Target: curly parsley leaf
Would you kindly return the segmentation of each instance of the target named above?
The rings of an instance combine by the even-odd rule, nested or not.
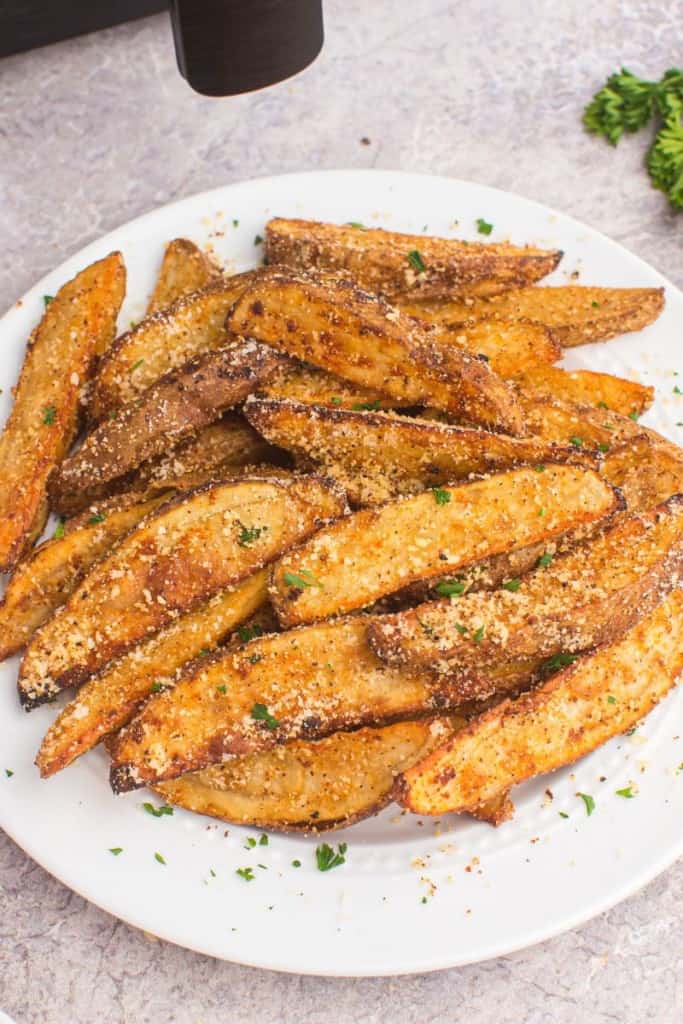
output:
[[[420,252],[417,250],[413,250],[408,255],[407,259],[413,269],[418,273],[424,273],[427,269]]]
[[[256,721],[262,721],[268,729],[275,729],[279,724],[278,720],[272,715],[265,704],[261,703],[255,703],[251,710],[251,717]]]
[[[324,590],[323,584],[315,578],[312,573],[306,570],[300,570],[299,574],[291,572],[285,572],[283,577],[285,585],[294,587],[299,590],[303,590],[310,587],[316,586]]]
[[[323,843],[316,848],[316,862],[319,871],[327,871],[337,867],[345,863],[345,855],[347,851],[347,843],[340,843],[336,852],[328,843]]]
[[[591,795],[579,792],[580,793],[575,794],[582,799],[586,808],[586,812],[587,816],[591,816],[595,809],[595,800]]]

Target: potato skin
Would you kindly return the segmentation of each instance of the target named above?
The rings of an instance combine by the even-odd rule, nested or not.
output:
[[[222,276],[222,271],[205,252],[188,239],[177,238],[170,241],[166,246],[156,282],[146,310],[147,316],[169,306],[183,296],[204,288]]]

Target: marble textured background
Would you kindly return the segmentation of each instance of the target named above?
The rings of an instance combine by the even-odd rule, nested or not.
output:
[[[309,168],[378,167],[457,175],[524,194],[573,214],[617,239],[683,286],[682,221],[649,186],[642,168],[643,138],[628,139],[615,151],[583,133],[579,119],[582,106],[606,75],[621,63],[652,77],[680,61],[679,0],[563,0],[326,0],[327,42],[320,60],[300,77],[270,90],[236,99],[212,100],[193,95],[176,72],[168,21],[162,16],[0,62],[0,308],[5,308],[44,272],[99,234],[159,204],[242,178]],[[0,835],[0,1006],[23,1024],[166,1024],[376,1022],[399,1024],[466,1021],[470,1024],[670,1024],[683,1015],[683,864],[673,868],[640,894],[584,927],[533,949],[477,966],[427,976],[354,981],[282,976],[221,963],[150,939],[86,904],[48,876]]]

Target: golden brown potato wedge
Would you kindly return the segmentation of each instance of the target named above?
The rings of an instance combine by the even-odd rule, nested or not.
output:
[[[683,591],[677,588],[618,642],[583,656],[534,691],[515,700],[507,700],[475,719],[438,750],[407,771],[399,780],[395,795],[402,804],[416,813],[433,815],[468,810],[494,798],[524,780],[571,763],[635,725],[670,691],[683,665]]]
[[[550,327],[562,346],[566,347],[606,340],[620,334],[643,329],[659,316],[664,306],[664,290],[660,288],[603,288],[571,285],[551,287],[546,286],[521,288],[492,298],[474,298],[461,301],[427,302],[416,313],[426,319],[439,323],[460,322],[467,317],[517,319],[533,321]]]
[[[228,755],[244,755],[264,751],[291,740],[320,738],[342,730],[412,718],[462,704],[462,694],[446,680],[435,681],[426,675],[398,671],[380,662],[368,647],[365,636],[367,616],[357,616],[252,640],[237,651],[219,652],[189,666],[172,690],[154,696],[111,744],[111,785],[118,793],[150,783],[157,783],[227,760]]]
[[[473,428],[453,426],[373,412],[348,411],[294,402],[253,398],[243,407],[247,419],[268,441],[293,453],[296,457],[320,466],[343,485],[351,502],[358,505],[377,504],[398,496],[411,494],[445,483],[518,465],[563,462],[595,466],[598,462],[597,453],[578,449],[571,445],[552,445],[537,440],[494,434]]]
[[[473,354],[485,358],[493,371],[503,378],[512,378],[526,369],[530,370],[558,361],[562,356],[562,349],[550,330],[542,325],[519,321],[506,321],[468,320],[463,323],[450,325],[428,324],[430,336],[441,344],[455,345]],[[399,306],[403,311],[412,313],[413,307]]]
[[[36,760],[42,777],[51,776],[96,745],[107,735],[127,724],[150,695],[173,685],[180,670],[195,658],[204,657],[241,623],[246,623],[267,599],[267,570],[263,569],[235,586],[220,592],[194,610],[181,615],[159,632],[147,638],[105,667],[82,686],[72,701],[65,707],[46,733]],[[243,635],[249,637],[254,630],[253,625]]]
[[[88,267],[63,286],[47,305],[42,319],[29,341],[10,416],[0,436],[0,573],[11,570],[26,549],[43,530],[47,514],[46,486],[50,475],[69,449],[78,428],[81,389],[88,380],[96,358],[106,349],[114,335],[116,320],[125,290],[125,267],[120,253],[115,252]]]
[[[165,249],[157,280],[146,311],[147,316],[169,306],[181,297],[206,287],[213,281],[222,276],[222,271],[207,254],[191,241],[184,238],[176,238],[168,243]]]
[[[530,284],[549,274],[559,262],[563,253],[526,246],[519,247],[506,243],[485,243],[397,233],[379,229],[292,219],[274,218],[266,226],[266,258],[269,264],[282,264],[298,270],[349,271],[364,288],[392,297],[403,296],[412,298],[439,299],[473,295],[489,295]]]
[[[262,753],[248,755],[158,785],[154,788],[168,803],[230,822],[283,832],[317,833],[342,828],[377,813],[390,802],[396,776],[429,753],[449,735],[449,719],[424,719],[334,734],[317,741],[295,741]]]
[[[585,370],[569,371],[546,364],[540,364],[534,367],[520,370],[510,375],[521,389],[531,393],[592,406],[628,417],[641,415],[651,406],[654,399],[654,388],[612,375]]]
[[[34,634],[68,598],[91,567],[148,514],[166,499],[162,496],[145,501],[126,505],[107,512],[96,511],[85,513],[81,526],[65,530],[61,537],[45,541],[20,562],[10,580],[0,607],[0,661],[24,647]]]
[[[661,444],[646,434],[635,440],[618,445],[606,456],[602,471],[605,478],[622,491],[630,509],[647,509],[659,504],[673,494],[683,493],[683,453],[667,444]]]
[[[611,513],[619,502],[615,492],[593,469],[553,464],[543,470],[524,468],[398,500],[381,507],[361,510],[334,523],[283,556],[273,567],[270,595],[282,626],[298,625],[364,607],[416,580],[428,580],[502,553],[554,538],[571,528],[600,520]]]
[[[438,674],[453,672],[453,667],[478,669],[526,658],[548,658],[582,651],[618,638],[680,583],[683,570],[683,495],[677,495],[651,512],[621,516],[610,529],[552,561],[547,556],[536,570],[521,580],[512,578],[499,591],[459,594],[454,586],[451,599],[430,602],[397,614],[377,617],[369,628],[368,641],[377,655],[392,665],[429,669]]]
[[[199,354],[225,344],[226,336],[224,321],[228,309],[258,272],[251,271],[228,278],[221,278],[199,291],[180,298],[170,307],[152,314],[116,340],[100,363],[93,385],[89,407],[89,418],[93,423],[105,418],[121,406],[137,398],[161,377],[186,363]]]
[[[311,365],[282,357],[282,361],[258,390],[257,394],[265,398],[278,399],[289,399],[309,404],[329,406],[335,408],[356,410],[363,409],[391,409],[411,406],[410,402],[386,395],[357,385]]]
[[[345,501],[331,483],[312,476],[280,481],[254,479],[207,485],[166,502],[125,538],[109,556],[98,563],[66,603],[36,635],[28,647],[20,669],[19,690],[22,703],[29,708],[46,700],[63,688],[76,685],[147,636],[222,589],[234,585],[270,562],[290,546],[345,510]]]
[[[105,420],[89,434],[79,449],[63,463],[51,481],[50,494],[53,507],[60,513],[77,510],[109,493],[140,465],[159,456],[219,418],[222,412],[242,401],[277,364],[279,357],[272,349],[252,341],[239,342],[234,345],[208,352],[169,374],[150,387],[141,398],[119,409],[114,419]]]
[[[523,433],[522,415],[509,387],[489,369],[488,364],[455,345],[439,343],[418,322],[386,304],[383,300],[359,289],[350,278],[319,277],[274,270],[251,285],[235,303],[225,323],[236,334],[251,337],[362,386],[416,404],[427,404],[447,410],[467,420],[509,433]]]

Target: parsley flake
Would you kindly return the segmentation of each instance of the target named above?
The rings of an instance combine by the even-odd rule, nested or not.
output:
[[[534,467],[534,468],[536,472],[544,472],[546,468],[544,464],[539,464]]]
[[[450,503],[452,497],[450,491],[442,488],[433,488],[432,491],[436,504],[441,506]]]
[[[502,588],[508,591],[513,592],[518,591],[521,585],[521,581],[514,578],[506,581],[502,584]]]
[[[53,300],[55,296],[49,295],[43,295],[43,300],[45,309]]]
[[[337,852],[327,843],[323,843],[316,848],[316,862],[319,871],[328,871],[345,863],[345,856],[347,849],[347,844],[343,843],[339,844]]]
[[[477,218],[476,223],[477,229],[480,234],[486,235],[490,235],[493,229],[493,224],[488,222],[483,218],[479,217],[481,218]]]
[[[347,222],[347,225],[359,230],[367,230],[364,224],[360,222]]]
[[[155,807],[151,802],[145,802],[143,805],[144,810],[149,814],[155,817],[159,818],[163,816],[171,816],[174,814],[174,810],[170,805],[166,804]]]
[[[253,869],[250,867],[245,867],[236,869],[236,874],[246,881],[254,880],[255,877]]]
[[[442,596],[449,597],[462,595],[466,589],[466,583],[461,580],[443,580],[435,588],[435,592]]]
[[[544,517],[546,512],[545,508],[541,507],[538,511],[537,515],[539,516],[537,517]]]
[[[538,561],[538,567],[548,567],[552,563],[554,556],[552,553],[545,551]]]
[[[473,641],[476,643],[480,643],[484,636],[485,629],[484,626],[480,626],[476,631],[473,636]]]
[[[135,371],[137,369],[143,364],[145,360],[142,358],[140,359],[139,359],[133,364],[131,368],[131,372]]]
[[[607,698],[607,702],[610,704],[614,704],[617,702],[615,697],[612,695],[608,695]]]
[[[627,787],[623,788],[616,791],[616,795],[618,795],[624,798],[629,799],[636,797],[632,790],[632,786]]]
[[[266,705],[262,703],[255,703],[251,710],[251,717],[256,721],[263,721],[265,725],[268,729],[275,729],[279,724],[278,720],[270,713]]]
[[[256,246],[261,245],[263,242],[263,238],[260,234],[256,234],[254,238],[254,243],[252,243]]]
[[[299,574],[289,572],[285,572],[283,577],[285,585],[294,587],[299,590],[303,590],[307,588],[315,586],[324,589],[323,584],[314,577],[313,574],[306,570],[300,570]]]
[[[544,661],[541,667],[542,673],[549,673],[571,665],[576,659],[576,655],[564,652],[559,652]]]
[[[260,637],[263,633],[263,629],[258,625],[256,624],[252,626],[243,625],[238,627],[237,632],[239,638],[242,643],[246,643],[255,638]]]
[[[238,521],[239,533],[237,539],[239,546],[246,547],[251,545],[254,541],[258,540],[263,533],[267,532],[269,526],[255,527],[248,527]]]
[[[600,401],[597,403],[597,407],[600,408],[607,410],[609,409],[608,405],[604,401]]]
[[[578,436],[572,436],[569,440],[572,445],[576,447],[582,447],[584,442],[582,438]]]
[[[222,694],[223,695],[227,694],[227,685],[223,684],[220,685],[216,687],[217,692]]]
[[[639,417],[639,413],[635,410],[628,414],[630,419],[631,419],[636,422],[638,421]]]
[[[332,396],[330,399],[331,404],[337,406],[341,405],[343,403],[343,399],[340,397],[336,396]]]
[[[293,860],[292,859],[291,865],[296,868],[302,867],[301,866],[301,861],[297,859]]]
[[[257,844],[257,840],[253,837],[248,837],[246,843],[244,847],[246,849],[253,849]]]
[[[233,227],[237,228],[239,225],[239,220],[237,219],[233,219],[232,221]]]
[[[158,852],[155,852],[154,857],[157,862],[163,865],[166,865],[166,861],[162,854]]]
[[[679,395],[683,394],[683,392],[677,384],[673,388],[673,393],[677,395]]]
[[[356,403],[352,405],[352,411],[379,411],[380,407],[380,403],[379,399],[370,402],[364,403]]]
[[[460,623],[455,623],[455,628],[459,634],[465,636],[468,632],[468,628]]]
[[[599,451],[603,453],[607,453],[610,449],[610,445],[605,443],[599,443],[598,446]]]
[[[43,423],[50,426],[54,425],[56,417],[56,408],[50,405],[44,408],[43,413]]]
[[[54,535],[54,539],[63,539],[65,532],[65,518],[60,518],[55,528]]]
[[[156,681],[151,685],[150,692],[153,693],[160,693],[163,689],[163,685],[160,681]]]
[[[116,848],[109,848],[109,852],[114,856],[118,856],[123,852],[123,848],[119,847],[114,847]]]
[[[578,792],[576,795],[582,799],[585,805],[586,811],[587,816],[591,816],[595,809],[595,802],[593,797],[589,795],[584,793]]]
[[[269,837],[264,833],[262,833],[260,837],[258,842],[260,846],[265,846],[269,845]]]
[[[11,778],[14,774],[14,771],[9,769],[5,769],[5,774],[7,778]]]
[[[594,299],[591,303],[591,306],[594,308],[599,308],[600,303],[595,300]]]
[[[99,524],[105,521],[107,517],[106,514],[101,513],[97,513],[90,517],[87,521],[89,525],[94,525]]]
[[[420,253],[418,250],[413,250],[408,255],[407,259],[411,266],[416,272],[421,273],[426,272],[426,266]]]
[[[558,812],[561,817],[566,819],[570,817],[569,816],[566,812],[561,811],[559,812]]]

